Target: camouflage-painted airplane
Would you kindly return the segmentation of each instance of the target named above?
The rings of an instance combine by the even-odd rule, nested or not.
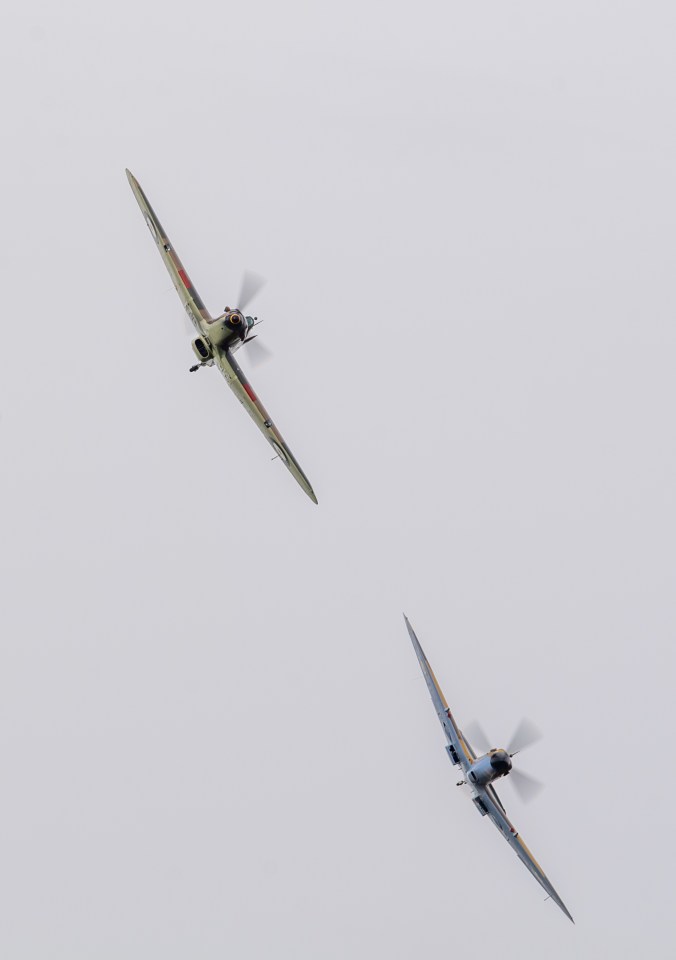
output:
[[[226,307],[223,314],[215,318],[211,316],[189,278],[177,254],[138,182],[130,171],[126,170],[127,177],[154,240],[188,316],[198,335],[192,344],[198,363],[190,369],[194,371],[203,366],[217,366],[233,391],[268,441],[276,454],[313,502],[318,502],[311,485],[235,359],[234,354],[243,344],[251,342],[256,335],[251,333],[255,323],[254,318],[244,315],[247,303],[255,291],[254,284],[244,285],[239,305],[232,309]]]
[[[573,923],[573,918],[537,862],[509,820],[493,785],[498,778],[508,775],[512,770],[512,756],[533,742],[536,737],[526,724],[521,724],[521,737],[518,730],[513,740],[522,740],[521,744],[515,743],[507,749],[487,749],[483,755],[478,757],[457,725],[417,638],[408,620],[404,617],[408,631],[438,716],[448,741],[446,749],[453,764],[461,767],[464,776],[457,786],[470,785],[473,803],[482,816],[488,816],[508,842],[519,858],[551,898]],[[525,779],[525,796],[529,784],[537,783],[519,771],[513,773]]]

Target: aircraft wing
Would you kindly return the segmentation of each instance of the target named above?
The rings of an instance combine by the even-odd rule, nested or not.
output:
[[[574,924],[573,918],[536,860],[507,817],[500,803],[494,801],[498,798],[490,784],[488,788],[476,787],[482,802],[489,817],[514,850],[516,854],[550,897]]]
[[[495,802],[498,808],[506,815],[506,810],[499,797],[495,789],[491,783],[485,786],[486,790],[491,799]]]
[[[199,318],[208,321],[211,317],[202,300],[192,283],[160,222],[152,208],[140,185],[127,168],[126,173],[133,192],[173,283],[191,321],[199,333]]]
[[[412,628],[406,616],[404,617],[408,631],[439,719],[448,740],[448,745],[447,749],[453,763],[461,766],[465,773],[471,765],[472,760],[476,759],[474,752],[469,744],[464,738],[454,719],[430,665]]]
[[[264,407],[252,388],[230,350],[214,349],[214,359],[230,387],[268,441],[275,453],[314,503],[319,503],[307,478]]]

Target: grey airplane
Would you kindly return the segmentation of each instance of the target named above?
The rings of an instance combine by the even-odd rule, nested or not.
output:
[[[510,821],[494,787],[495,781],[512,773],[512,757],[538,738],[528,721],[522,723],[508,749],[486,749],[485,753],[478,756],[457,725],[454,719],[429,663],[408,620],[404,617],[408,631],[439,719],[448,741],[446,749],[453,764],[462,768],[463,778],[457,786],[469,786],[473,803],[481,815],[489,817],[526,867],[552,899],[573,923],[573,918],[554,888]],[[516,769],[513,773],[515,786],[521,785],[520,793],[525,797],[535,789],[537,782]],[[477,725],[475,739],[485,739]]]
[[[245,275],[237,307],[226,307],[222,315],[212,317],[191,281],[159,220],[135,177],[127,170],[128,180],[151,234],[189,319],[198,335],[191,344],[198,362],[190,368],[191,372],[207,367],[216,365],[237,398],[247,411],[274,451],[274,459],[278,457],[312,501],[317,504],[317,499],[307,478],[234,357],[234,353],[241,347],[253,343],[258,347],[253,330],[257,318],[245,315],[246,307],[262,284],[253,274]]]

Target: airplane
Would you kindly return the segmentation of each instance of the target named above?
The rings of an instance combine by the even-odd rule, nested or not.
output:
[[[404,616],[408,631],[439,719],[448,740],[446,750],[453,764],[462,768],[463,778],[456,786],[469,785],[474,805],[481,815],[489,817],[533,876],[568,918],[574,923],[572,916],[531,853],[510,821],[493,785],[496,780],[512,773],[512,757],[538,738],[528,721],[523,721],[508,749],[487,749],[483,755],[477,756],[470,744],[457,725],[409,620]],[[517,770],[513,773],[515,786],[517,774],[524,778],[521,791],[524,797],[533,791],[538,782]],[[477,725],[477,731],[481,739],[480,729]]]
[[[257,335],[251,332],[258,319],[245,315],[244,311],[260,285],[260,281],[251,275],[245,277],[238,305],[234,308],[226,307],[222,314],[214,318],[208,311],[185,270],[175,250],[136,178],[127,168],[126,174],[135,197],[189,319],[198,335],[191,344],[198,361],[189,371],[194,372],[203,367],[217,366],[232,390],[268,441],[277,456],[292,474],[301,487],[314,503],[318,502],[310,483],[235,359],[234,354],[243,344],[250,344]]]

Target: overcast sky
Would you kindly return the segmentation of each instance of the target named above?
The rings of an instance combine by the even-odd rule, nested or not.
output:
[[[674,636],[676,632],[675,129],[674,7],[669,2],[241,2],[29,2],[5,10],[0,41],[3,118],[2,182],[3,348],[0,352],[1,527],[0,756],[0,955],[15,960],[410,958],[480,952],[509,959],[673,956]],[[135,173],[211,312],[233,304],[244,267],[269,280],[255,307],[274,360],[250,376],[318,494],[316,508],[278,463],[215,369],[188,375],[193,359],[179,304],[123,173]],[[516,763],[548,784],[538,800],[524,807],[507,781],[500,790],[509,814],[576,919],[570,924],[459,789],[401,614],[408,614],[460,724],[477,718],[500,746],[526,714],[546,736]]]

